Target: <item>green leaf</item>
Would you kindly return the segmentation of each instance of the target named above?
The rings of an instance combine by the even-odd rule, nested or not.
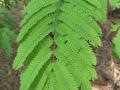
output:
[[[115,37],[114,36],[113,43],[113,50],[118,57],[120,58],[120,29]]]
[[[101,29],[93,18],[93,15],[99,15],[98,11],[97,10],[103,8],[101,7],[102,3],[97,0],[87,1],[89,0],[35,0],[31,0],[27,6],[25,10],[26,14],[21,24],[21,31],[17,39],[18,42],[19,40],[20,45],[18,49],[17,55],[13,64],[13,69],[18,69],[22,63],[23,64],[26,65],[25,66],[20,78],[21,78],[21,81],[20,90],[78,90],[81,86],[81,90],[91,90],[91,83],[90,81],[95,79],[96,77],[96,72],[94,66],[95,64],[96,66],[96,59],[95,55],[92,50],[91,46],[97,47],[101,45],[101,41],[99,37],[101,33]],[[93,10],[95,10],[98,12],[93,12]]]

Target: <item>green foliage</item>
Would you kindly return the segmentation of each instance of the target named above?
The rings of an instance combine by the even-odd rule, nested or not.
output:
[[[17,40],[20,44],[17,55],[13,64],[13,68],[16,69],[20,68],[20,67],[24,62],[24,66],[25,65],[20,77],[20,84],[21,82],[20,90],[78,90],[79,87],[82,90],[91,90],[91,85],[90,81],[95,79],[96,77],[96,73],[94,67],[95,64],[96,66],[96,59],[95,55],[92,50],[91,46],[97,47],[97,46],[101,45],[101,41],[99,37],[100,33],[101,35],[101,30],[93,18],[94,18],[104,24],[107,20],[107,6],[108,0],[38,0],[31,0],[29,4],[27,6],[25,10],[26,15],[21,24],[21,31],[17,39]],[[120,37],[120,31],[118,31],[118,35],[114,38],[113,42],[114,46],[114,50],[118,55],[120,58],[120,43],[119,45]],[[113,1],[115,4],[117,0],[110,0],[112,7],[119,5],[113,4]]]
[[[120,0],[110,0],[111,6],[114,7],[119,7],[120,5]]]
[[[94,10],[90,11],[89,11],[92,16],[96,18],[96,20],[101,21],[99,22],[103,23],[107,22],[108,18],[107,17],[107,7],[109,6],[107,6],[109,2],[111,9],[114,8],[119,7],[120,5],[120,0],[98,0],[101,5],[101,7],[100,5],[97,9],[95,8]],[[97,7],[97,4],[95,4],[96,6]],[[92,0],[90,0],[90,1],[91,1]]]
[[[116,36],[113,38],[112,45],[113,43],[112,47],[114,56],[115,56],[120,59],[120,20],[118,18],[118,21],[111,25],[111,31],[116,32],[117,32]],[[111,4],[113,8],[116,7],[120,7],[120,0],[111,0]],[[117,13],[117,12],[116,11],[116,13]]]
[[[2,4],[0,6],[2,7],[6,7],[4,8],[9,9],[16,4],[19,0],[0,0],[0,4]]]
[[[116,33],[117,31],[117,33],[113,40],[113,53],[115,53],[116,57],[118,57],[120,60],[120,21],[116,22],[118,23],[114,23],[116,24],[112,26],[112,31],[113,29]]]
[[[23,71],[20,77],[21,79],[21,83],[20,90],[78,90],[79,87],[83,90],[91,90],[91,85],[90,80],[94,80],[96,77],[96,73],[94,67],[95,64],[96,66],[96,58],[91,48],[91,45],[96,47],[102,44],[101,43],[99,36],[101,33],[101,29],[93,19],[91,16],[93,13],[97,13],[98,12],[93,12],[91,11],[96,10],[102,7],[98,0],[59,0],[31,0],[25,10],[26,15],[24,19],[21,24],[21,31],[17,39],[18,42],[20,42],[20,46],[19,46],[17,55],[13,64],[13,69],[18,69],[21,65],[21,64],[25,63],[25,66]]]
[[[1,9],[0,12],[0,46],[4,48],[6,51],[7,55],[10,55],[13,51],[12,46],[11,48],[10,40],[15,41],[16,35],[12,30],[11,32],[11,30],[13,26],[13,22],[14,22],[7,12],[8,11],[6,11],[3,9]]]
[[[96,9],[96,8],[91,11],[89,11],[92,16],[95,17],[96,20],[101,22],[102,23],[106,22],[107,20],[107,2],[108,4],[107,0],[98,0],[101,6]],[[90,1],[91,1],[92,0],[90,0]],[[97,4],[96,5],[97,7]]]

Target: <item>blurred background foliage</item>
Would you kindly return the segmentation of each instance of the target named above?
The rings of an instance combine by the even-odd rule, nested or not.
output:
[[[15,71],[12,69],[12,65],[14,58],[16,54],[16,50],[18,46],[16,42],[16,37],[19,32],[20,28],[19,29],[19,24],[22,19],[23,15],[22,12],[24,5],[25,7],[24,2],[23,2],[19,0],[0,0],[0,90],[20,90],[18,89],[19,87],[19,71]]]
[[[10,56],[12,54],[13,50],[12,45],[10,44],[15,43],[16,39],[16,35],[15,32],[19,32],[19,24],[21,20],[24,15],[22,15],[22,12],[21,12],[23,8],[23,7],[28,3],[26,2],[30,0],[0,0],[0,48],[3,48],[5,50],[7,55]]]
[[[17,0],[0,0],[0,5],[1,7],[5,7],[5,8],[9,9],[19,1]]]
[[[11,5],[15,5],[16,2],[17,4],[17,0],[1,0],[0,3],[0,48],[4,48],[6,52],[7,55],[11,55],[13,51],[13,49],[11,45],[11,43],[16,41],[16,35],[14,31],[13,30],[15,23],[15,21],[12,15],[11,16],[9,9],[13,6]]]

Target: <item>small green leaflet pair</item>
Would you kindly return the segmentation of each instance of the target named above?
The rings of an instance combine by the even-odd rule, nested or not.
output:
[[[101,33],[101,29],[93,18],[94,17],[98,20],[102,22],[106,21],[107,20],[106,15],[107,0],[31,0],[25,9],[25,11],[26,15],[21,24],[21,31],[17,39],[17,40],[20,44],[19,49],[18,47],[17,55],[13,64],[13,68],[17,70],[24,62],[24,67],[22,72],[20,76],[20,90],[80,90],[78,89],[85,90],[91,90],[91,82],[89,81],[96,79],[96,72],[94,66],[95,64],[96,66],[96,59],[95,55],[92,50],[91,46],[97,47],[102,44],[101,43],[99,36],[102,32]]]
[[[112,30],[116,31],[117,33],[113,40],[113,51],[118,58],[120,59],[120,21],[116,22],[118,23],[114,23],[116,24],[112,26]]]

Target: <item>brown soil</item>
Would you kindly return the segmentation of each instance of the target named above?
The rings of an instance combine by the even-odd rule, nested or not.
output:
[[[7,57],[4,51],[5,50],[0,50],[0,90],[20,90],[18,89],[19,87],[19,76],[18,72],[13,71],[12,69],[12,65],[13,59],[15,55],[11,56],[12,57]]]

